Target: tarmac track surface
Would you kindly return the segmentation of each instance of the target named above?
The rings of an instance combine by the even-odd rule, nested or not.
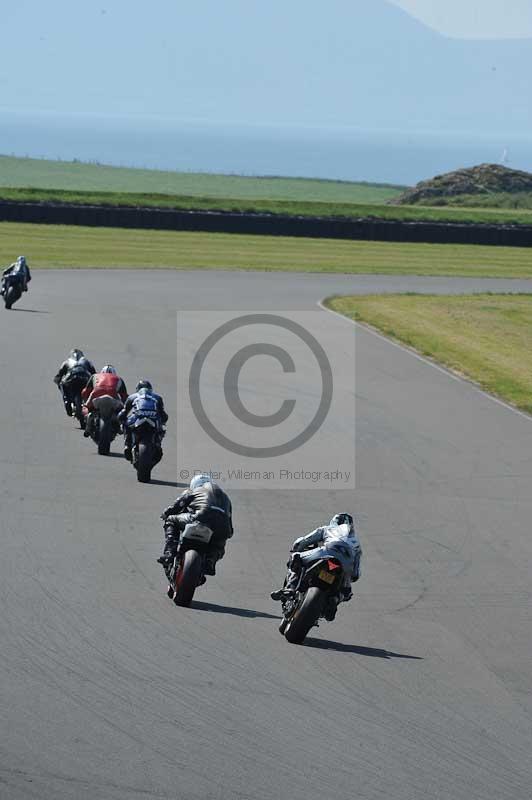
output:
[[[0,797],[6,800],[176,798],[187,800],[309,800],[329,798],[529,800],[532,786],[531,608],[532,421],[361,327],[357,329],[357,492],[240,492],[234,496],[236,533],[225,560],[189,610],[177,609],[165,596],[165,582],[155,561],[160,545],[159,511],[177,494],[175,437],[167,436],[165,458],[152,485],[138,485],[131,467],[119,457],[101,458],[63,414],[51,377],[68,348],[80,345],[97,363],[114,362],[131,385],[139,375],[149,375],[166,398],[172,424],[175,419],[175,306],[197,308],[312,308],[321,297],[336,293],[408,290],[458,292],[484,289],[530,291],[531,283],[440,279],[153,271],[36,271],[30,290],[11,313],[0,312],[1,351],[0,564]],[[321,626],[303,648],[288,645],[277,631],[278,608],[268,593],[281,579],[291,537],[346,509],[356,508],[364,553],[363,574],[353,601],[340,609],[335,623]],[[347,322],[323,310],[322,323],[343,338]]]

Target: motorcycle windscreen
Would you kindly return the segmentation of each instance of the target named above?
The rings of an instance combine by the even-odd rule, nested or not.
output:
[[[200,542],[204,544],[208,544],[213,535],[213,531],[207,526],[198,522],[193,522],[186,525],[182,535],[182,538],[193,541]]]

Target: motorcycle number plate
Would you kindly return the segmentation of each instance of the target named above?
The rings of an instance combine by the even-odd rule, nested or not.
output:
[[[325,570],[321,570],[318,574],[319,579],[329,584],[333,583],[335,579],[335,575],[330,573]]]
[[[191,523],[187,524],[183,532],[183,538],[190,539],[202,542],[206,544],[209,542],[214,532],[208,527],[199,523]]]

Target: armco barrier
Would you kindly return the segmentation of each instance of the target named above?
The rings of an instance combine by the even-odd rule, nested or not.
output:
[[[393,221],[371,218],[356,219],[288,216],[263,214],[196,211],[181,211],[152,208],[110,207],[28,203],[0,202],[0,220],[32,223],[190,231],[214,232],[376,241],[475,244],[527,247],[532,246],[532,226]]]

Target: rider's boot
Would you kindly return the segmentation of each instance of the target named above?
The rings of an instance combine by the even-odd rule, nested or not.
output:
[[[270,596],[274,601],[278,601],[289,598],[293,596],[296,588],[299,576],[299,573],[289,567],[283,587],[275,591],[271,592]]]
[[[216,545],[211,551],[206,554],[204,565],[204,573],[209,576],[214,576],[216,573],[216,565],[217,561],[222,559],[225,553],[225,545],[220,546]]]

